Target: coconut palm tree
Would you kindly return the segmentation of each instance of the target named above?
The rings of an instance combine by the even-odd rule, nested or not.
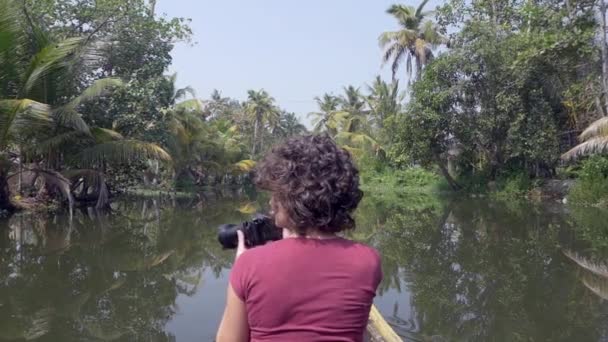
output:
[[[404,94],[399,94],[399,83],[396,79],[390,84],[382,80],[380,76],[377,76],[373,83],[368,86],[369,95],[365,98],[370,109],[370,112],[378,128],[382,129],[384,125],[384,120],[389,117],[397,114],[401,111],[402,103],[404,99]]]
[[[70,198],[69,181],[55,170],[62,168],[86,168],[101,172],[108,163],[123,163],[146,158],[170,159],[166,152],[156,145],[133,140],[122,139],[118,133],[103,128],[89,127],[78,112],[80,106],[91,99],[106,95],[123,82],[116,79],[104,79],[95,81],[86,89],[75,97],[69,82],[72,70],[82,67],[92,67],[99,54],[95,54],[93,48],[86,46],[86,39],[76,38],[54,41],[31,22],[29,27],[22,27],[20,7],[15,0],[0,0],[0,208],[13,210],[7,180],[14,163],[18,162],[19,168],[15,174],[21,174],[25,154],[35,166],[35,172],[44,177],[46,184],[53,184]]]
[[[313,131],[317,133],[322,132],[326,132],[333,137],[337,132],[337,127],[339,118],[346,115],[346,113],[338,110],[340,103],[340,99],[333,95],[327,93],[320,97],[316,97],[314,98],[319,108],[319,112],[310,112],[307,117],[312,118]]]
[[[419,79],[423,68],[433,57],[433,49],[439,45],[445,42],[445,38],[440,35],[436,26],[433,22],[427,19],[430,13],[423,10],[429,0],[423,0],[417,8],[410,6],[395,4],[391,6],[387,9],[387,13],[393,16],[398,22],[401,28],[396,31],[391,31],[382,33],[379,38],[380,47],[384,50],[383,63],[391,63],[393,77],[394,79],[401,63],[405,60],[407,74],[411,75],[415,73],[417,79]]]
[[[273,132],[274,135],[280,136],[284,138],[303,134],[307,132],[306,126],[302,125],[295,114],[283,111],[280,116],[278,124]]]
[[[369,110],[367,110],[364,96],[360,92],[359,88],[358,89],[351,85],[344,87],[344,94],[339,98],[341,111],[345,112],[347,114],[339,118],[341,124],[338,130],[344,132],[350,132],[352,133],[362,131],[369,131],[370,129]]]
[[[578,138],[582,142],[561,156],[563,160],[573,160],[582,156],[600,153],[606,153],[608,150],[608,117],[603,117],[592,123],[583,131]]]
[[[263,131],[266,126],[274,126],[278,123],[279,117],[279,111],[274,102],[276,101],[264,90],[262,89],[257,91],[253,90],[248,90],[248,100],[245,106],[245,110],[249,117],[253,121],[254,129],[254,133],[252,145],[252,150],[251,154],[254,155],[258,152],[258,147],[263,146],[263,139],[264,133]]]

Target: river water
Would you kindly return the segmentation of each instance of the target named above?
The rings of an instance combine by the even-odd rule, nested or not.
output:
[[[569,208],[558,204],[535,204],[515,201],[497,202],[481,199],[440,199],[430,196],[366,196],[357,213],[357,229],[349,236],[375,246],[382,253],[384,277],[375,303],[390,324],[408,341],[599,341],[608,339],[608,226],[608,213],[598,209]],[[212,341],[220,319],[233,252],[222,250],[216,241],[216,226],[222,223],[241,221],[257,210],[263,210],[267,200],[254,192],[239,190],[200,194],[193,198],[123,198],[113,204],[113,213],[106,213],[88,209],[76,211],[71,220],[67,214],[20,214],[0,222],[0,340],[79,341]]]

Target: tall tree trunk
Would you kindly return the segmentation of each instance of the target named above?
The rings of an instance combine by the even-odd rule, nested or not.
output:
[[[448,183],[452,190],[457,191],[461,190],[462,188],[458,183],[451,175],[445,164],[441,158],[439,153],[437,152],[433,152],[433,155],[438,166],[442,174]]]
[[[260,142],[259,146],[259,150],[261,153],[264,146],[264,130],[262,124],[259,130],[259,136]]]
[[[155,10],[156,2],[158,1],[154,0],[150,0],[149,3],[149,15],[153,17],[155,14]]]
[[[261,120],[258,114],[256,114],[256,119],[254,125],[254,133],[253,140],[252,153],[252,157],[256,154],[257,150],[256,149],[259,131],[259,124]]]
[[[604,0],[600,0],[599,8],[600,12],[601,28],[602,31],[600,36],[602,41],[601,43],[602,63],[602,82],[604,97],[604,103],[606,110],[603,112],[608,112],[608,50],[607,29],[606,14],[607,10],[607,6]]]

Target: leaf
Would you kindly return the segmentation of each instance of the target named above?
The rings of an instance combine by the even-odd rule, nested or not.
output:
[[[604,117],[597,120],[591,124],[583,131],[579,137],[581,141],[585,141],[595,137],[603,137],[608,136],[608,117]]]
[[[117,78],[105,78],[97,80],[80,94],[65,105],[61,107],[57,110],[58,112],[67,111],[75,111],[77,107],[87,102],[101,97],[106,96],[111,93],[113,89],[119,88],[124,86],[124,82]]]
[[[97,143],[102,143],[111,141],[120,140],[124,139],[124,137],[119,133],[113,130],[99,127],[92,127],[91,130],[91,134],[94,138]]]
[[[76,162],[85,167],[93,167],[101,165],[104,163],[117,164],[127,164],[142,160],[153,159],[165,161],[171,161],[170,155],[163,149],[156,144],[144,142],[136,140],[119,140],[98,144],[84,150],[75,157]]]
[[[56,111],[53,116],[54,120],[60,125],[66,127],[71,128],[75,130],[86,134],[90,134],[90,129],[88,125],[84,120],[81,115],[75,111],[62,110],[60,111]]]
[[[252,171],[256,164],[257,163],[253,160],[242,160],[234,164],[234,167],[238,170],[242,172],[248,172]]]
[[[45,47],[34,56],[25,75],[25,82],[21,90],[21,94],[28,94],[33,87],[52,71],[61,67],[67,66],[75,55],[77,49],[80,47],[83,40],[82,38],[69,38],[58,43],[51,44]]]
[[[21,99],[17,100],[0,100],[0,147],[7,145],[9,133],[19,134],[22,129],[45,125],[50,123],[49,115],[50,111],[50,107],[45,104],[28,99]]]
[[[187,94],[189,94],[193,97],[196,97],[196,93],[194,89],[192,87],[188,86],[187,87],[179,89],[175,92],[174,100],[178,100],[185,97],[186,97]]]
[[[581,267],[586,270],[599,276],[606,278],[608,278],[608,265],[596,263],[588,259],[573,252],[565,250],[563,251],[564,255]]]
[[[582,280],[583,283],[588,289],[601,298],[608,301],[608,278],[602,278],[594,276],[585,275]]]
[[[16,45],[24,41],[18,18],[20,18],[19,7],[17,4],[12,1],[2,0],[0,3],[0,54],[14,50]]]
[[[598,153],[604,153],[608,151],[608,136],[604,137],[596,137],[588,140],[576,146],[570,150],[563,154],[561,158],[566,161],[570,161],[583,156]]]
[[[91,137],[86,135],[79,131],[71,131],[55,135],[45,140],[41,141],[34,146],[35,150],[39,153],[49,153],[58,150],[67,145],[74,145],[79,144],[83,142],[90,141]]]

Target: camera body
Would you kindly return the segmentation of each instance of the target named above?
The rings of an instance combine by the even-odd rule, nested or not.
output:
[[[257,214],[252,220],[243,222],[240,224],[223,224],[218,229],[218,240],[225,249],[233,249],[238,247],[238,238],[237,231],[240,230],[243,232],[245,239],[245,247],[250,248],[262,245],[269,241],[274,241],[282,239],[282,230],[274,225],[273,219],[265,215]]]

